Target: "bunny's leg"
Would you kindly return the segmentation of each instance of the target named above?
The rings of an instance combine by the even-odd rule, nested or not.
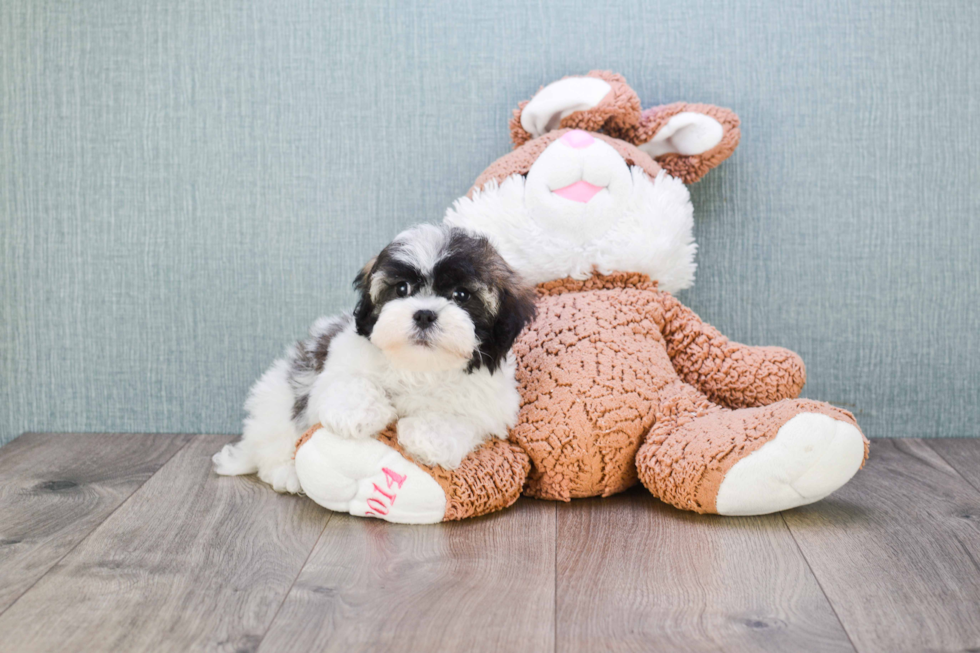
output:
[[[825,403],[808,400],[786,399],[767,406],[734,410],[705,406],[703,395],[680,381],[666,393],[659,407],[655,422],[636,458],[639,478],[654,495],[679,508],[696,512],[735,515],[767,514],[818,501],[844,485],[862,465],[867,455],[867,442],[850,413]]]
[[[462,519],[499,510],[512,504],[520,496],[529,468],[529,459],[516,445],[494,438],[466,456],[457,468],[450,470],[425,465],[411,460],[398,445],[394,426],[390,427],[375,439],[352,440],[340,437],[317,424],[300,439],[296,453],[296,469],[303,492],[316,502],[328,509],[357,516],[369,516],[400,523],[432,523]]]

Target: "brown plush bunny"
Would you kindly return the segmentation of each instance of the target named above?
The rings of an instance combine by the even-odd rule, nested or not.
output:
[[[566,78],[543,88],[516,111],[510,127],[515,149],[484,170],[468,194],[447,211],[446,222],[487,235],[511,266],[539,287],[538,317],[515,344],[522,401],[519,421],[508,442],[492,441],[470,455],[456,471],[428,468],[404,458],[392,430],[367,443],[342,442],[315,428],[297,450],[297,470],[305,492],[328,508],[404,522],[433,522],[481,514],[510,505],[522,490],[526,495],[559,500],[618,493],[640,480],[655,496],[684,510],[734,515],[763,514],[818,501],[849,481],[867,458],[867,442],[850,413],[821,402],[796,399],[805,381],[804,365],[796,354],[778,347],[751,347],[731,342],[669,294],[694,283],[693,212],[686,187],[731,155],[739,140],[738,119],[733,112],[713,106],[679,103],[641,111],[639,99],[621,76],[603,71]]]

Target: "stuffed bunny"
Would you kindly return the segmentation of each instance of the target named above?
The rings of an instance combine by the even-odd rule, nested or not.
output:
[[[599,71],[550,83],[517,109],[510,126],[514,150],[492,163],[446,214],[446,222],[487,236],[510,265],[538,287],[537,317],[514,345],[523,407],[508,442],[491,440],[452,470],[425,467],[402,455],[393,427],[373,441],[346,441],[315,427],[301,440],[295,459],[303,491],[327,508],[403,522],[428,523],[483,514],[512,504],[520,494],[558,500],[616,494],[640,481],[655,497],[684,510],[729,515],[765,514],[817,501],[844,485],[866,460],[868,444],[850,413],[822,402],[796,399],[806,379],[803,363],[795,353],[776,347],[753,347],[731,342],[669,294],[691,286],[694,276],[693,210],[686,187],[731,155],[739,141],[738,119],[732,111],[708,105],[679,103],[642,110],[638,97],[620,75]]]

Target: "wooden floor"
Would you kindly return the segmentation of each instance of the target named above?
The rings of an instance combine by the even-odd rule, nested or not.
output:
[[[778,515],[749,518],[706,517],[677,511],[638,491],[611,498],[560,504],[523,499],[513,508],[490,517],[447,525],[410,527],[334,514],[301,497],[279,496],[253,478],[219,478],[210,471],[209,459],[231,436],[27,434],[0,449],[0,651],[411,651],[977,651],[980,647],[980,440],[877,440],[868,465],[846,488],[819,504]]]

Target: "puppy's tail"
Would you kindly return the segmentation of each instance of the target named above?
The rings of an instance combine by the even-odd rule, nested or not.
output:
[[[218,452],[212,458],[214,469],[217,474],[231,476],[251,474],[257,472],[257,463],[243,441],[232,444],[227,444]]]

